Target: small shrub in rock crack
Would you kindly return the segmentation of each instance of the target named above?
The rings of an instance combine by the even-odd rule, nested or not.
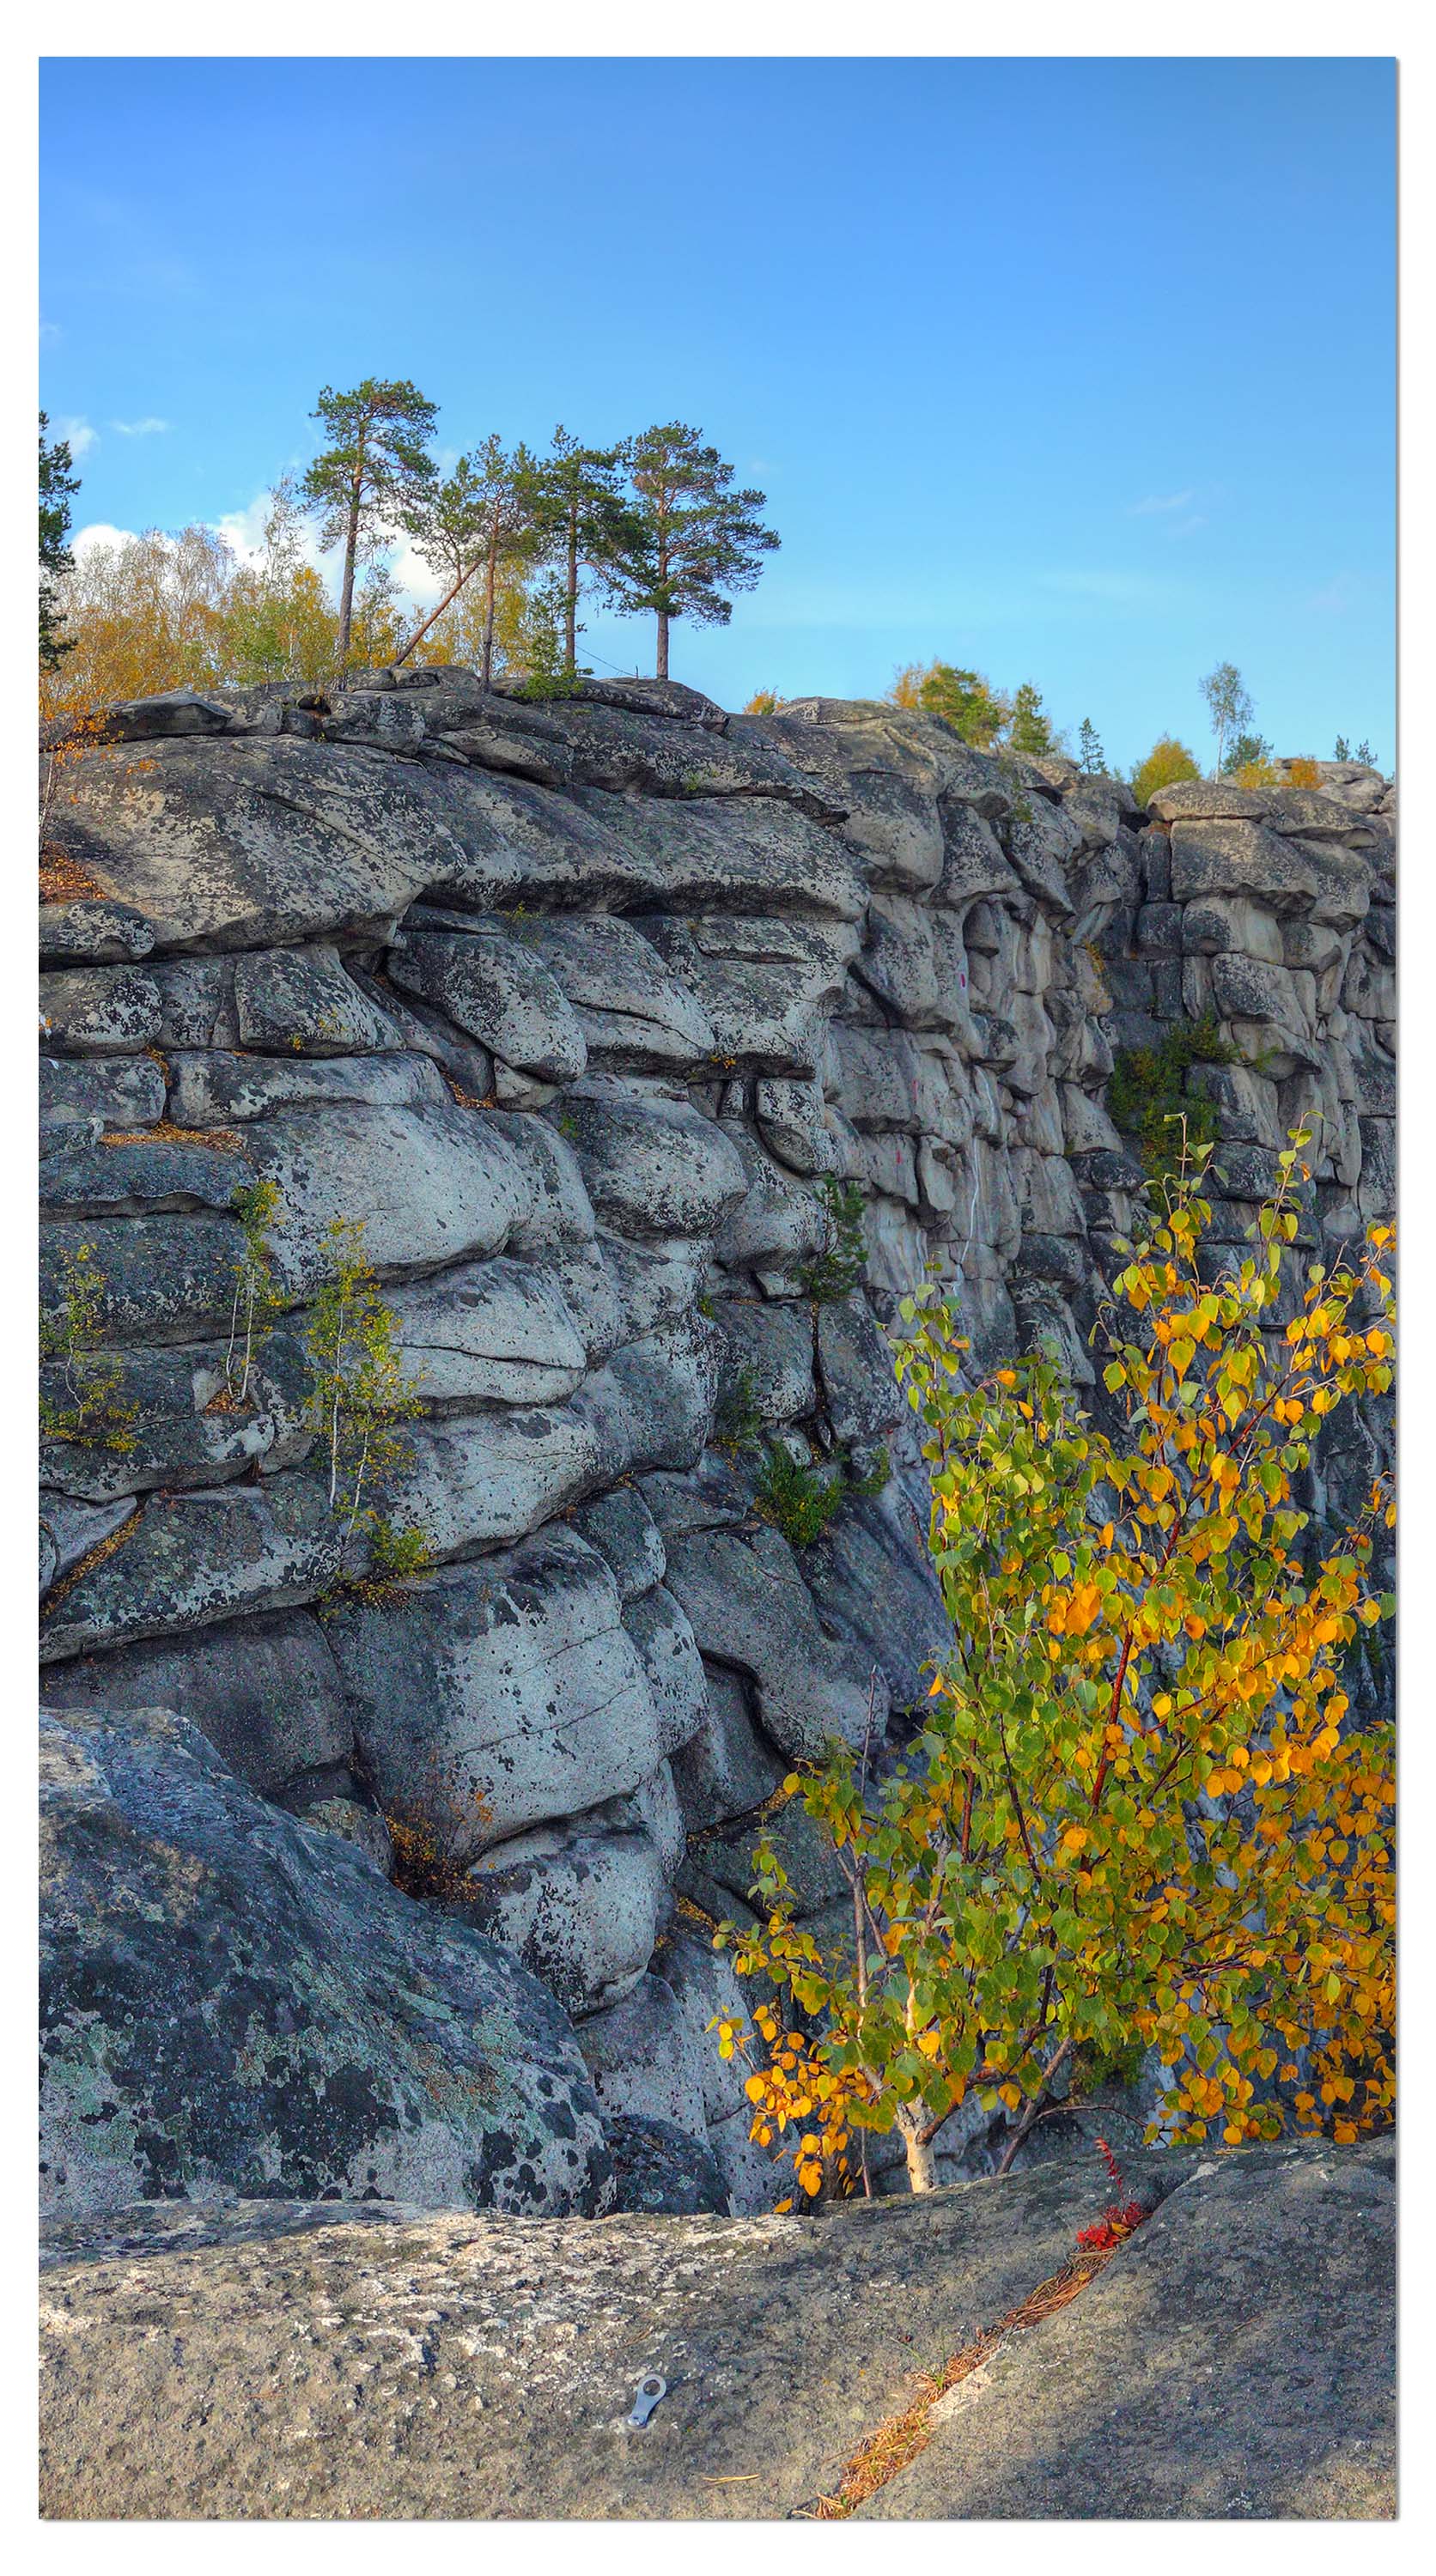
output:
[[[235,1285],[225,1358],[223,1394],[234,1406],[246,1403],[255,1355],[281,1305],[274,1291],[272,1265],[268,1245],[268,1228],[277,1221],[281,1193],[273,1182],[260,1180],[236,1192],[233,1204],[242,1228],[242,1250],[234,1266]]]
[[[1212,1146],[1217,1140],[1217,1107],[1190,1080],[1194,1069],[1203,1065],[1230,1065],[1242,1062],[1239,1050],[1223,1036],[1215,1017],[1209,1013],[1195,1021],[1178,1023],[1167,1031],[1157,1047],[1120,1050],[1108,1086],[1108,1108],[1115,1125],[1134,1140],[1147,1173],[1159,1180],[1175,1174],[1184,1155]]]
[[[846,1480],[841,1462],[825,1470],[796,1460],[784,1446],[772,1445],[757,1486],[756,1507],[761,1517],[772,1523],[795,1549],[813,1545],[841,1510],[847,1497]]]
[[[376,1274],[363,1255],[363,1221],[336,1219],[326,1234],[327,1272],[313,1304],[307,1347],[313,1375],[306,1417],[323,1442],[329,1461],[328,1507],[355,1532],[369,1480],[402,1462],[407,1448],[397,1426],[421,1408],[399,1358],[397,1317],[382,1297]]]
[[[839,1302],[850,1294],[862,1276],[866,1260],[866,1244],[863,1229],[863,1194],[857,1182],[840,1182],[834,1174],[822,1174],[815,1185],[827,1218],[827,1245],[823,1252],[795,1265],[794,1277],[802,1293],[817,1303]]]
[[[136,1407],[115,1401],[124,1376],[119,1358],[94,1348],[102,1328],[105,1281],[90,1243],[81,1243],[75,1252],[62,1255],[59,1295],[54,1305],[41,1313],[40,1360],[54,1364],[54,1374],[40,1401],[40,1430],[45,1437],[128,1453],[135,1447]]]
[[[763,1438],[764,1419],[756,1399],[756,1384],[751,1368],[744,1366],[735,1371],[725,1388],[715,1413],[713,1438],[715,1446],[732,1459],[757,1449]]]

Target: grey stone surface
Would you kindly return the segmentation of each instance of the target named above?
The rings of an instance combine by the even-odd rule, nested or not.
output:
[[[929,2449],[863,2509],[865,2519],[1383,2520],[1395,2514],[1395,2199],[1389,2151],[1380,2146],[1208,2159],[1131,2240],[1092,2286],[1039,2330],[1015,2339],[942,2402]]]
[[[277,1186],[281,1200],[270,1235],[274,1264],[289,1295],[310,1295],[326,1273],[328,1228],[338,1219],[362,1224],[364,1257],[379,1271],[401,1277],[503,1249],[535,1205],[535,1181],[523,1158],[493,1120],[450,1102],[410,1110],[335,1103],[320,1109],[275,1111],[252,1130],[250,1151],[255,1173]]]
[[[609,1095],[578,1098],[571,1111],[577,1151],[596,1214],[617,1232],[641,1237],[707,1235],[744,1194],[747,1175],[735,1144],[718,1124],[683,1104],[655,1096],[641,1099]]]
[[[401,986],[421,994],[510,1066],[550,1082],[567,1083],[583,1073],[588,1055],[584,1037],[559,983],[534,949],[522,938],[505,937],[496,925],[480,936],[478,924],[470,934],[406,930],[390,955],[390,973]]]
[[[154,946],[154,932],[143,916],[126,905],[91,899],[41,905],[39,921],[40,958],[43,965],[66,966],[73,962],[106,963],[135,961],[147,955]]]
[[[625,1995],[604,2011],[588,2015],[576,2025],[579,2044],[604,2115],[633,2114],[667,2120],[691,2136],[705,2137],[705,2058],[713,2043],[692,2027],[671,1987],[660,1974],[642,1976]]]
[[[759,1525],[747,1536],[724,1530],[699,1532],[669,1543],[668,1585],[687,1613],[702,1652],[752,1678],[763,1728],[780,1749],[799,1759],[816,1759],[833,1737],[860,1745],[870,1722],[869,1666],[855,1650],[831,1642],[822,1630],[791,1548],[776,1529]],[[887,1715],[887,1689],[879,1682],[872,1731],[880,1737]]]
[[[63,1298],[67,1263],[88,1250],[100,1285],[101,1336],[106,1345],[189,1341],[227,1327],[233,1303],[234,1267],[242,1247],[241,1228],[234,1217],[200,1213],[115,1220],[66,1218],[42,1225],[40,1237],[40,1301],[42,1310],[58,1311]]]
[[[71,1584],[45,1607],[39,1643],[42,1663],[124,1641],[195,1629],[252,1609],[276,1609],[311,1599],[335,1578],[342,1554],[342,1527],[327,1511],[322,1487],[313,1480],[296,1475],[273,1479],[263,1492],[248,1484],[147,1499],[128,1521],[116,1551],[77,1571]]]
[[[448,1269],[430,1280],[396,1289],[388,1300],[398,1319],[403,1364],[417,1391],[430,1403],[467,1407],[489,1399],[524,1405],[557,1401],[575,1393],[585,1377],[589,1355],[554,1270],[501,1257]]]
[[[406,1108],[446,1103],[451,1097],[435,1064],[422,1055],[397,1053],[351,1056],[281,1055],[270,1059],[215,1051],[188,1050],[169,1055],[169,1113],[177,1125],[200,1128],[258,1119],[275,1109],[307,1109],[331,1103],[351,1103],[371,1108]]]
[[[705,2212],[728,2215],[728,2186],[709,2147],[690,2137],[674,2124],[637,2114],[621,2114],[607,2121],[606,2132],[614,2162],[617,2209],[627,2212],[684,2216]]]
[[[274,1796],[299,1778],[349,1765],[354,1749],[353,1728],[339,1674],[321,1622],[309,1611],[296,1611],[225,1622],[181,1639],[164,1638],[72,1658],[55,1665],[46,1675],[46,1697],[51,1707],[100,1714],[168,1707],[198,1730],[237,1777],[264,1796]]]
[[[244,1156],[218,1146],[143,1139],[132,1142],[118,1140],[42,1154],[39,1170],[39,1194],[42,1210],[72,1219],[78,1209],[101,1215],[132,1215],[158,1210],[228,1210],[254,1176]]]
[[[147,1055],[82,1059],[53,1058],[42,1055],[39,1068],[39,1096],[42,1121],[60,1122],[98,1116],[105,1127],[128,1130],[149,1126],[164,1116],[166,1107],[166,1081],[153,1059]]]
[[[565,2020],[548,1994],[502,1951],[389,1889],[356,1850],[268,1808],[230,1774],[198,1731],[168,1711],[71,1710],[42,1718],[42,2185],[45,2204],[66,2214],[111,2210],[140,2197],[218,2202],[239,2193],[275,2200],[404,2196],[432,2207],[601,2208],[611,2191],[609,2158]]]
[[[601,1808],[511,1837],[480,1857],[448,1910],[518,1954],[571,2014],[597,2012],[635,1985],[645,1972],[669,1909],[669,1877],[658,1842],[635,1819]]]
[[[704,1670],[691,1623],[676,1597],[663,1586],[654,1586],[626,1604],[623,1622],[639,1653],[657,1712],[660,1750],[666,1761],[697,1735],[707,1716],[707,1697]]]
[[[400,1605],[339,1605],[325,1626],[381,1803],[391,1812],[422,1819],[442,1850],[464,1860],[525,1827],[584,1811],[650,1777],[661,1758],[659,1719],[636,1646],[622,1624],[616,1585],[603,1558],[560,1524],[505,1555],[445,1571],[412,1588]]]
[[[789,2217],[611,2215],[587,2222],[357,2209],[132,2210],[54,2232],[45,2280],[41,2509],[47,2517],[761,2521],[811,2511],[870,2432],[912,2403],[914,2376],[965,2349],[1061,2269],[1101,2203],[1089,2155],[997,2182]],[[1119,2516],[1143,2479],[1157,2510],[1385,2519],[1395,2508],[1385,2257],[1361,2286],[1362,2257],[1381,2240],[1369,2151],[1305,2149],[1293,2162],[1330,2161],[1346,2179],[1306,2200],[1307,2229],[1287,2236],[1301,2193],[1294,2175],[1281,2240],[1300,2249],[1305,2304],[1286,2295],[1261,2230],[1284,2196],[1226,2179],[1247,2157],[1219,2158],[1217,2178],[1193,2182],[1194,2154],[1132,2160],[1163,2208],[1076,2301],[1008,2349],[963,2413],[942,2422],[908,2478],[934,2477],[961,2441],[975,2469],[964,2495],[914,2507],[921,2517],[973,2516],[976,2495],[998,2498],[1051,2430],[1074,2438],[1052,2452],[1036,2518]],[[1209,2348],[1211,2375],[1190,2413],[1166,2401],[1148,2281],[1186,2283],[1183,2253],[1209,2189],[1226,2299],[1247,2322],[1241,2334]],[[1040,2402],[1004,2402],[999,2373],[1066,2351],[1068,2371],[1043,2370]],[[640,2380],[657,2371],[669,2390],[641,2435],[625,2427]],[[1207,2298],[1193,2318],[1173,2313],[1170,2332],[1201,2341]],[[1305,2359],[1317,2334],[1330,2363],[1313,2381]],[[1098,2450],[1112,2482],[1106,2498],[1091,2485]],[[175,2334],[144,2333],[159,2304]],[[1126,2432],[1130,2466],[1102,2437]],[[1320,2231],[1340,2213],[1347,2248]],[[1126,2305],[1126,2336],[1101,2324]]]
[[[335,950],[320,944],[312,948],[267,950],[237,958],[234,973],[234,1003],[240,1048],[247,1052],[324,1056],[382,1050],[395,1044],[399,1033],[353,981]]]
[[[42,1037],[48,1049],[61,1055],[136,1054],[160,1035],[159,989],[153,977],[139,968],[127,966],[95,966],[41,974],[39,991]]]

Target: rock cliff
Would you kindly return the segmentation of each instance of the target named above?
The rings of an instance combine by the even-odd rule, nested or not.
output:
[[[256,1853],[255,1992],[283,1983],[286,1940],[334,1970],[277,2076],[232,2155],[145,2100],[79,1908],[58,1900],[49,2189],[62,2207],[208,2189],[601,2207],[613,2158],[706,2206],[768,2205],[738,2081],[705,2034],[736,1994],[708,1932],[746,1897],[755,1818],[789,1766],[829,1736],[899,1733],[944,1629],[923,1546],[927,1501],[881,1329],[929,1268],[959,1286],[979,1359],[1052,1340],[1088,1388],[1096,1301],[1144,1174],[1106,1102],[1115,1059],[1199,1022],[1226,1042],[1202,1077],[1220,1123],[1218,1242],[1239,1240],[1293,1124],[1313,1130],[1305,1238],[1334,1252],[1393,1205],[1394,804],[1374,772],[1327,769],[1320,789],[1178,785],[1139,815],[1113,779],[975,754],[940,723],[868,702],[798,701],[759,721],[664,682],[601,684],[541,707],[442,670],[368,674],[326,699],[263,690],[136,701],[53,758],[41,930],[43,1297],[57,1315],[82,1269],[122,1440],[77,1437],[64,1354],[49,1361],[42,1463],[42,1661],[57,1750],[61,1877],[134,1863],[119,1909],[180,1908],[209,2086],[251,2047],[255,2004],[205,1982],[246,1908],[242,1853]],[[385,1584],[332,1511],[307,1404],[306,1338],[335,1220],[360,1220],[421,1408],[373,1489],[391,1529],[423,1533],[428,1570]],[[267,1239],[279,1312],[238,1403],[225,1373],[243,1231],[235,1197],[260,1181],[275,1192]],[[772,1444],[844,1495],[819,1538],[794,1546],[760,1483]],[[317,2161],[281,2096],[347,2070],[365,2098]],[[418,1952],[431,2022],[482,2005],[494,2036],[451,2065],[398,2001]],[[1322,1471],[1342,1489],[1366,1479],[1381,1425],[1357,1419]],[[838,1901],[817,1854],[793,1850],[811,1913]],[[442,2145],[418,2098],[432,2049],[443,2062]],[[187,1823],[166,1845],[167,1764]],[[308,1912],[284,1933],[281,1882]]]

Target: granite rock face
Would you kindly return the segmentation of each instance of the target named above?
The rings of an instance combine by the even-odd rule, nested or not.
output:
[[[1091,2154],[920,2198],[845,2203],[813,2216],[708,2216],[712,2180],[670,2126],[634,2116],[621,2133],[637,2213],[585,2221],[245,2203],[227,2212],[137,2208],[50,2228],[42,2295],[41,2510],[49,2518],[763,2520],[810,2514],[880,2424],[912,2405],[916,2381],[1006,2321],[1066,2264],[1102,2201]],[[1390,2519],[1395,2512],[1394,2197],[1388,2149],[1305,2146],[1134,2157],[1132,2179],[1157,2210],[1071,2303],[1004,2341],[932,2411],[930,2446],[861,2509],[875,2519]],[[668,2391],[641,2431],[626,2421],[650,2372]]]
[[[159,1710],[76,1710],[42,1712],[42,2198],[56,2212],[113,2208],[138,2199],[411,2199],[430,2206],[593,2212],[613,2202],[613,2170],[596,2101],[562,2010],[509,1952],[390,1888],[370,1859],[337,1833],[293,1820],[240,1783],[190,1721]]]
[[[387,1863],[394,1824],[443,1860],[442,1904],[549,1983],[618,2102],[622,2048],[636,2052],[624,2117],[671,2118],[638,2094],[656,2028],[632,2003],[662,1985],[698,2058],[716,2005],[692,1978],[667,1984],[664,1943],[742,1904],[746,1818],[825,1736],[900,1742],[945,1628],[924,1548],[927,1490],[883,1334],[929,1267],[960,1288],[978,1360],[1053,1341],[1088,1387],[1095,1298],[1143,1176],[1105,1107],[1114,1054],[1210,1011],[1245,1061],[1208,1071],[1223,1130],[1218,1238],[1237,1240],[1273,1154],[1298,1118],[1315,1128],[1311,1237],[1332,1253],[1390,1208],[1394,1170],[1394,808],[1385,783],[1346,767],[1314,789],[1179,785],[1138,815],[1118,782],[974,753],[939,722],[868,702],[798,700],[768,719],[735,718],[673,683],[600,684],[541,708],[440,670],[365,674],[326,700],[268,690],[175,693],[111,711],[103,739],[71,759],[52,832],[101,892],[42,912],[43,1297],[53,1313],[85,1254],[131,1440],[47,1438],[41,1462],[46,1694],[66,1710],[177,1708],[263,1799]],[[361,1222],[421,1408],[373,1494],[392,1526],[424,1534],[430,1569],[396,1590],[366,1584],[366,1540],[335,1522],[307,1406],[306,1337],[335,1219]],[[226,1388],[244,1185],[278,1193],[268,1240],[280,1310],[241,1403]],[[853,1489],[820,1544],[796,1548],[755,1507],[764,1444],[774,1438]],[[695,2110],[694,2151],[712,2150],[743,2208],[772,2198],[729,2106]],[[1337,1499],[1358,1488],[1386,1434],[1376,1417],[1353,1422],[1321,1471]],[[843,1268],[831,1183],[861,1192],[861,1258]]]

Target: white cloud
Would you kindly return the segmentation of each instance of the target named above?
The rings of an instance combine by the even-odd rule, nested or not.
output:
[[[1191,488],[1168,496],[1149,496],[1132,505],[1129,514],[1143,516],[1164,514],[1187,508],[1195,497]]]
[[[1356,604],[1359,586],[1351,574],[1343,570],[1321,588],[1308,595],[1305,605],[1310,610],[1320,613],[1343,614]]]
[[[77,463],[98,443],[98,433],[83,416],[63,416],[52,424],[57,437],[69,444],[72,462]]]
[[[401,537],[396,551],[390,560],[390,570],[395,583],[421,608],[434,607],[450,585],[451,576],[433,570],[410,539]]]
[[[97,549],[119,547],[133,541],[136,532],[115,526],[111,523],[89,523],[77,531],[70,541],[70,549],[77,559]]]
[[[112,420],[109,425],[113,430],[126,437],[139,437],[168,431],[171,424],[161,417],[146,416],[135,421]]]
[[[263,559],[265,526],[271,504],[271,492],[264,488],[244,508],[223,514],[213,525],[243,565],[258,565]],[[323,569],[326,559],[318,541],[318,522],[306,516],[301,523],[300,542],[302,559],[317,570]]]

